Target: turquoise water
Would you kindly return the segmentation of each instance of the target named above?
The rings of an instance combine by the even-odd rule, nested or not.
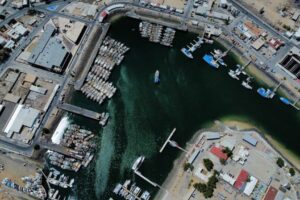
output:
[[[202,61],[202,56],[216,48],[222,48],[217,44],[204,46],[194,54],[195,59],[191,60],[187,58],[180,52],[180,48],[184,46],[196,37],[196,35],[177,31],[173,48],[168,48],[157,44],[151,43],[140,37],[138,30],[138,21],[126,18],[122,18],[114,23],[110,30],[109,35],[125,44],[131,48],[122,64],[113,71],[111,80],[117,85],[118,91],[112,100],[101,106],[87,99],[79,92],[74,93],[72,103],[97,111],[108,110],[112,118],[103,130],[96,122],[76,116],[72,116],[74,121],[99,134],[97,139],[98,147],[95,159],[89,167],[78,174],[77,185],[73,195],[81,199],[107,199],[111,196],[116,199],[111,193],[116,183],[130,178],[154,194],[156,189],[133,175],[130,169],[135,159],[140,155],[145,155],[146,159],[141,169],[142,173],[155,182],[162,183],[171,169],[173,162],[179,154],[179,151],[168,146],[162,154],[158,154],[159,149],[173,128],[178,128],[173,138],[183,147],[196,131],[215,120],[228,116],[245,120],[258,125],[296,153],[300,154],[299,144],[300,114],[295,110],[282,104],[276,96],[274,100],[267,100],[260,97],[255,90],[249,91],[243,88],[239,82],[230,78],[227,73],[228,68],[212,69]],[[160,70],[161,82],[158,86],[153,83],[153,77],[156,69]],[[236,63],[231,56],[224,59],[229,66],[234,67]]]

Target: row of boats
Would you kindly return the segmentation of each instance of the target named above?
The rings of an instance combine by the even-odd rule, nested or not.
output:
[[[5,186],[21,192],[23,192],[35,198],[44,200],[45,198],[46,200],[47,195],[46,191],[42,184],[42,176],[41,171],[34,176],[26,177],[22,177],[22,181],[26,184],[24,185],[26,186],[22,187],[11,180],[7,178],[4,178],[2,181],[2,185],[6,185]]]
[[[95,59],[94,64],[88,74],[86,78],[86,82],[81,89],[82,93],[88,98],[101,104],[108,98],[112,98],[115,93],[117,89],[111,82],[107,82],[111,73],[111,71],[115,66],[120,64],[124,58],[124,54],[130,49],[122,43],[115,40],[107,36],[104,40],[100,48],[97,56]]]
[[[89,141],[94,137],[94,134],[90,131],[83,129],[79,125],[71,124],[66,130],[63,135],[60,145],[68,149],[69,153],[72,153],[73,158],[71,158],[56,152],[50,151],[47,152],[50,164],[61,168],[61,169],[73,171],[77,172],[82,166],[87,167],[94,157],[93,152],[96,146],[93,142]]]
[[[49,173],[47,177],[47,181],[49,184],[57,186],[65,189],[70,188],[72,188],[74,183],[74,178],[70,179],[70,177],[51,167]]]
[[[233,47],[233,46],[224,52],[218,49],[214,49],[210,54],[206,54],[203,56],[203,60],[213,68],[218,68],[221,66],[227,66],[223,59]],[[233,78],[237,80],[239,80],[239,75],[242,74],[246,75],[248,77],[244,80],[243,80],[241,85],[245,88],[251,90],[254,88],[250,85],[252,78],[245,73],[244,69],[250,62],[245,65],[245,66],[242,67],[238,64],[236,70],[230,70],[228,74]],[[192,54],[196,49],[200,48],[204,41],[207,41],[207,39],[199,37],[197,37],[197,40],[195,40],[186,47],[182,48],[181,51],[185,56],[191,59],[193,59],[193,55]],[[275,95],[276,90],[277,90],[280,85],[275,88],[274,90],[270,89],[261,87],[257,89],[257,93],[261,96],[268,99],[272,99]],[[279,97],[280,101],[287,105],[292,105],[292,102],[288,99],[284,97]]]
[[[127,200],[149,200],[151,197],[150,193],[147,191],[142,191],[142,189],[134,183],[131,184],[131,180],[127,180],[122,184],[118,183],[115,188],[114,187],[113,193],[122,197]]]
[[[149,38],[149,41],[162,44],[162,45],[167,46],[172,46],[173,40],[174,40],[176,31],[174,29],[170,28],[169,27],[165,28],[161,25],[157,24],[153,24],[148,22],[142,21],[139,25],[139,29],[140,33],[143,38]]]

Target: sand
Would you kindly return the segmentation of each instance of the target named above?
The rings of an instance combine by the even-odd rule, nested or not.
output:
[[[282,7],[286,7],[288,11],[292,14],[294,12],[292,4],[288,1],[276,0],[243,0],[241,1],[245,4],[254,11],[254,12],[259,13],[260,9],[264,8],[264,14],[262,15],[265,19],[267,21],[277,28],[283,29],[284,24],[289,26],[293,29],[295,30],[297,28],[295,27],[297,23],[293,21],[290,17],[290,16],[283,17],[281,16],[279,11],[278,10],[284,8]]]

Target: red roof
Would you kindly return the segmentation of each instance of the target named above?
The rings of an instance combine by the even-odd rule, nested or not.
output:
[[[103,11],[101,14],[102,17],[105,17],[109,14],[105,11]]]
[[[282,45],[284,45],[282,44],[284,43],[279,40],[275,38],[273,38],[269,40],[269,45],[276,50]]]
[[[275,188],[271,186],[270,186],[268,190],[266,196],[265,194],[264,200],[274,200],[277,194],[278,190]]]
[[[224,153],[221,148],[215,146],[211,148],[210,152],[214,154],[216,156],[221,159],[227,160],[228,158],[227,154]]]
[[[238,177],[237,178],[237,179],[234,184],[234,187],[240,190],[240,188],[241,190],[244,184],[247,180],[249,176],[248,172],[244,170],[241,170],[241,171]]]

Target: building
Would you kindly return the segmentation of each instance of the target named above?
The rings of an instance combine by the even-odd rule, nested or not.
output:
[[[207,134],[205,135],[207,140],[213,140],[220,139],[220,133],[216,132],[207,132],[209,133],[205,133]]]
[[[271,186],[270,186],[264,198],[264,200],[274,200],[278,192],[279,191],[275,188]]]
[[[84,23],[77,21],[75,21],[75,22],[69,19],[61,17],[58,18],[59,26],[62,32],[67,38],[73,42],[73,43],[78,44],[80,40],[81,39],[85,29],[86,29],[86,27]]]
[[[31,91],[44,95],[47,93],[47,89],[42,87],[34,86],[36,85],[31,85],[30,90]]]
[[[249,134],[245,134],[243,138],[244,141],[250,144],[255,147],[256,146],[258,141],[256,140],[258,139],[256,139]]]
[[[292,78],[300,80],[300,49],[296,48],[298,47],[293,47],[283,58],[278,64],[281,68],[289,74]]]
[[[29,107],[24,106],[26,105],[18,104],[15,109],[10,118],[4,129],[4,132],[7,133],[7,137],[11,138],[15,133],[21,133],[22,129],[25,127],[30,128],[28,129],[34,128],[34,124],[35,124],[40,114],[40,111],[36,109]]]
[[[245,187],[245,183],[246,184],[249,177],[249,176],[248,172],[242,169],[240,172],[239,176],[237,178],[235,184],[234,182],[234,187],[239,190],[242,191],[244,191]]]
[[[61,40],[57,37],[53,36],[56,31],[55,27],[51,26],[53,25],[48,24],[45,28],[44,32],[40,38],[39,41],[36,46],[32,51],[31,55],[27,61],[32,64],[38,67],[40,67],[49,70],[49,71],[62,72],[63,70],[67,65],[71,57],[71,55],[66,49]]]
[[[243,25],[245,29],[249,31],[253,37],[257,38],[262,35],[264,31],[255,24],[250,21],[246,20],[248,21],[245,21]]]
[[[253,48],[257,51],[263,47],[265,43],[264,39],[263,39],[260,37],[252,43],[251,46]]]
[[[251,176],[249,178],[249,182],[246,183],[245,188],[243,192],[248,196],[250,196],[254,189],[258,181],[255,177]]]
[[[220,159],[227,160],[228,158],[227,154],[223,152],[221,148],[214,146],[213,146],[210,151],[210,152],[216,156]]]
[[[270,47],[271,47],[275,50],[277,50],[285,43],[280,40],[276,38],[271,38],[273,39],[270,39],[268,43]]]

